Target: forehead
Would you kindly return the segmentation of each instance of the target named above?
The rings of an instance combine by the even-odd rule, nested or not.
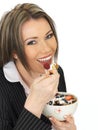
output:
[[[25,22],[22,26],[22,34],[23,38],[27,37],[28,36],[32,36],[45,35],[50,29],[51,31],[51,28],[48,22],[45,18],[40,18],[38,19],[31,19]]]

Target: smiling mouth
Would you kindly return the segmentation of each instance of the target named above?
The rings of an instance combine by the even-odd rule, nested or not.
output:
[[[44,63],[45,65],[46,63],[50,65],[52,61],[52,56],[49,56],[44,58],[40,58],[36,61],[40,62],[44,67]]]

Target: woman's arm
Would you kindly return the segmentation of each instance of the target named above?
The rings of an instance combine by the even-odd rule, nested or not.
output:
[[[5,97],[2,97],[1,90],[0,92],[0,130],[51,130],[51,125],[47,124],[41,119],[38,118],[34,115],[24,108],[23,109],[18,118],[16,120],[16,116],[14,115],[16,115],[15,111],[14,113],[11,110],[9,105],[11,104],[5,102],[8,100],[5,101]],[[12,112],[13,114],[12,116]]]

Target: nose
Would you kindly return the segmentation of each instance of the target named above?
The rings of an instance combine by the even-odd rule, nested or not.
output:
[[[50,52],[51,51],[51,47],[48,41],[46,40],[41,40],[40,48],[42,52]]]

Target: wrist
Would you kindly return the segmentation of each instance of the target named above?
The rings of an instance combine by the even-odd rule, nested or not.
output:
[[[40,118],[41,115],[44,107],[44,105],[38,103],[33,101],[32,103],[27,101],[26,100],[24,107],[33,114],[39,118]]]

